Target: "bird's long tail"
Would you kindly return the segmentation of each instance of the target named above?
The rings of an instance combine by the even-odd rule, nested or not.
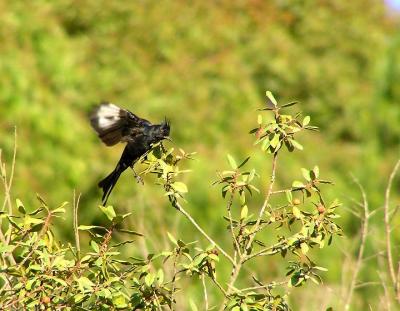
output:
[[[108,198],[111,193],[121,174],[126,168],[127,167],[123,167],[120,163],[118,163],[115,169],[106,177],[98,183],[98,186],[103,189],[103,192],[102,201],[103,207],[107,202]]]

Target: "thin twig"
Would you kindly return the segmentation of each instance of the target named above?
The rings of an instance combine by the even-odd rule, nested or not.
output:
[[[269,187],[267,191],[265,200],[264,201],[263,205],[260,210],[253,232],[253,233],[250,237],[246,249],[250,249],[251,246],[254,240],[256,235],[255,233],[258,229],[260,225],[262,217],[264,214],[265,210],[268,205],[271,195],[272,191],[275,181],[276,168],[277,158],[277,153],[274,153],[273,157],[272,168],[271,177]]]
[[[78,225],[78,211],[81,194],[79,194],[77,200],[76,197],[76,193],[74,189],[73,196],[73,224],[75,237],[75,241],[77,254],[77,259],[79,262],[80,258],[80,243]]]
[[[206,287],[204,274],[201,275],[203,290],[204,294],[205,308],[206,311],[209,309],[208,297],[207,293],[207,289]]]
[[[173,266],[173,275],[171,283],[172,283],[171,293],[170,298],[171,302],[170,309],[173,310],[173,296],[175,291],[176,285],[175,285],[177,273],[177,263],[180,256],[180,253],[176,253],[174,257]]]
[[[234,284],[239,275],[241,269],[244,262],[248,260],[248,253],[254,241],[256,234],[258,231],[261,224],[262,218],[267,207],[272,194],[273,188],[275,181],[276,169],[277,157],[277,153],[274,153],[273,157],[271,173],[270,182],[266,194],[265,199],[259,213],[257,220],[249,237],[249,240],[245,248],[245,253],[242,253],[237,262],[233,264],[231,275],[230,279],[227,285],[227,296],[231,294],[233,287],[234,289]],[[223,310],[227,299],[225,298],[219,310]]]
[[[227,293],[220,283],[213,277],[211,277],[211,279],[215,285],[219,288],[222,293],[223,293],[224,297],[227,297]]]
[[[366,282],[355,285],[355,289],[357,289],[370,286],[375,285],[381,285],[381,283],[380,282],[370,281],[371,282]]]
[[[390,196],[390,192],[393,180],[400,166],[400,160],[398,160],[390,175],[388,183],[385,194],[384,211],[384,218],[386,238],[387,263],[389,272],[393,286],[395,290],[397,300],[400,302],[400,289],[397,287],[398,283],[396,278],[396,274],[394,268],[391,244],[391,240],[390,233],[391,235],[390,218],[389,204]]]
[[[268,290],[275,287],[280,286],[286,285],[289,283],[286,281],[283,281],[279,282],[275,282],[264,285],[260,285],[246,288],[240,290],[243,291],[251,291],[255,290],[264,289]]]
[[[11,165],[11,171],[9,180],[7,181],[6,173],[4,164],[4,171],[2,167],[2,172],[4,177],[3,181],[5,190],[5,196],[2,210],[4,211],[6,204],[8,204],[9,212],[10,216],[12,213],[12,206],[10,192],[13,180],[15,168],[16,159],[17,147],[17,130],[15,126],[14,133],[14,142],[13,157]]]
[[[234,247],[235,251],[234,257],[236,260],[236,253],[238,253],[240,258],[241,254],[240,247],[234,232],[233,225],[231,209],[233,202],[234,193],[233,192],[230,194],[230,198],[227,204],[227,208],[230,225],[230,229],[232,237],[234,243]]]
[[[369,209],[366,194],[364,189],[357,179],[354,178],[354,182],[356,183],[360,190],[362,195],[363,201],[364,216],[362,220],[361,231],[361,241],[355,268],[354,270],[345,302],[345,310],[349,310],[354,290],[356,285],[356,281],[362,264],[367,235],[368,233]]]
[[[283,241],[273,245],[266,248],[264,248],[259,251],[254,253],[247,256],[243,259],[243,262],[245,262],[255,257],[260,256],[267,256],[275,254],[279,252],[281,250],[276,248],[281,245]],[[281,249],[282,251],[282,248]]]
[[[175,200],[175,198],[170,198],[171,202],[175,208],[185,216],[196,228],[202,235],[220,251],[234,266],[235,262],[231,256],[221,247],[202,229],[186,210],[180,205],[178,201]]]

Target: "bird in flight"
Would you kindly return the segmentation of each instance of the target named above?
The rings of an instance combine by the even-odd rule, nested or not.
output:
[[[97,184],[103,190],[102,203],[106,204],[109,196],[122,172],[130,166],[133,170],[134,165],[139,158],[151,150],[152,145],[169,138],[170,128],[170,124],[166,119],[160,124],[152,124],[147,120],[141,118],[126,109],[121,108],[109,102],[104,102],[94,108],[90,116],[90,121],[91,125],[98,135],[102,142],[108,146],[112,146],[120,142],[127,142],[120,159],[115,168],[110,174]]]

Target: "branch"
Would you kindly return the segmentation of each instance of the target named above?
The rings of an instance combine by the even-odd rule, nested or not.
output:
[[[263,205],[260,210],[253,232],[249,239],[249,241],[246,247],[246,250],[250,249],[251,246],[255,238],[257,232],[259,228],[261,221],[263,215],[270,199],[272,192],[273,187],[275,180],[276,169],[277,157],[277,153],[274,153],[273,157],[272,168],[270,183],[269,187],[267,191],[265,200],[264,201]]]
[[[361,266],[363,259],[364,252],[368,230],[368,222],[370,217],[368,203],[365,191],[361,184],[354,177],[354,182],[356,183],[360,190],[362,194],[363,202],[362,206],[364,210],[364,216],[362,220],[361,235],[361,241],[355,268],[353,274],[347,296],[345,302],[345,310],[349,310],[354,290],[356,286],[356,282]]]
[[[218,249],[234,266],[235,262],[232,257],[209,236],[197,223],[191,216],[179,203],[174,197],[170,196],[169,197],[170,201],[172,205],[188,219],[204,237]]]
[[[276,169],[277,157],[276,151],[273,156],[272,169],[270,183],[266,195],[264,202],[260,210],[256,223],[255,223],[253,231],[249,237],[249,240],[245,248],[246,253],[242,253],[239,257],[239,261],[237,263],[233,263],[233,266],[230,279],[228,285],[227,291],[227,295],[229,295],[234,287],[234,284],[239,274],[243,264],[245,262],[248,260],[248,252],[253,242],[261,224],[262,218],[267,207],[271,196],[273,187],[275,180]],[[221,306],[220,310],[224,310],[223,309],[226,302],[226,298]]]
[[[206,285],[205,283],[205,279],[204,274],[201,275],[203,290],[204,294],[205,306],[205,310],[207,311],[209,308],[208,298]]]
[[[282,246],[279,250],[279,246],[284,245],[285,242],[287,241],[285,240],[286,241],[279,242],[271,246],[264,248],[259,251],[252,254],[246,256],[243,260],[243,262],[245,262],[255,257],[260,256],[266,256],[275,254],[279,252],[284,248]]]
[[[236,251],[239,255],[239,257],[241,257],[241,253],[239,244],[234,232],[232,218],[231,208],[232,206],[234,193],[233,192],[230,194],[230,198],[227,204],[227,208],[230,225],[230,229],[233,241],[234,242],[235,254],[234,258],[236,259]]]

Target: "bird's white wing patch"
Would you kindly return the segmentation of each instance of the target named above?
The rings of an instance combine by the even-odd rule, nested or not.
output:
[[[95,114],[95,118],[97,122],[97,127],[102,129],[110,127],[117,123],[120,119],[120,113],[121,109],[115,105],[110,103],[106,104],[104,104],[99,107]]]

